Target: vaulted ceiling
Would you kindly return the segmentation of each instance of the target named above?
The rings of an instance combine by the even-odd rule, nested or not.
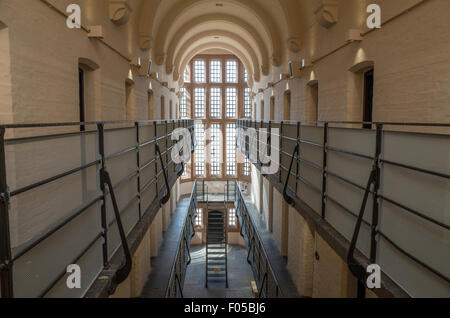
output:
[[[141,3],[139,27],[139,43],[142,50],[151,50],[153,60],[157,65],[164,66],[166,73],[172,76],[174,81],[181,80],[180,75],[191,58],[198,54],[211,49],[222,49],[234,54],[242,60],[254,80],[258,82],[261,77],[269,74],[271,66],[279,66],[288,59],[289,52],[295,53],[301,49],[300,35],[302,30],[302,24],[306,22],[301,13],[299,0],[146,0]]]

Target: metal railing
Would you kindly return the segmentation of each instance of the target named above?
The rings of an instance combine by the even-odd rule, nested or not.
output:
[[[168,179],[179,177],[184,166],[173,163],[169,154],[178,141],[171,138],[174,129],[183,127],[190,130],[193,139],[193,120],[155,121],[33,124],[0,126],[0,276],[2,297],[83,297],[102,270],[114,268],[111,259],[122,246],[127,262],[117,270],[118,276],[127,276],[131,266],[125,238],[155,203],[164,204],[170,195]],[[83,270],[83,284],[80,290],[68,290],[65,284],[66,269],[69,264],[78,264]],[[34,136],[5,139],[5,132],[16,136],[32,130]],[[65,129],[64,133],[48,134],[55,129]],[[124,278],[118,277],[112,288]]]
[[[263,244],[258,232],[255,227],[253,221],[249,212],[242,192],[236,181],[235,188],[236,188],[235,205],[240,224],[241,224],[241,235],[245,240],[248,252],[247,262],[251,265],[257,285],[259,289],[259,298],[277,298],[282,296],[282,292],[274,271],[271,266],[270,262]]]
[[[190,198],[190,203],[186,217],[178,243],[174,261],[171,269],[170,276],[166,293],[166,298],[183,298],[183,289],[185,278],[186,270],[191,261],[190,248],[191,239],[195,236],[195,228],[194,224],[196,215],[198,201],[197,200],[197,186],[195,183]]]
[[[385,127],[411,128],[425,127],[446,130],[450,124],[422,124],[331,122],[317,122],[271,121],[267,122],[244,120],[239,120],[237,126],[242,129],[238,137],[238,146],[249,159],[252,152],[260,156],[278,152],[278,157],[271,159],[280,167],[275,179],[284,186],[283,196],[288,203],[295,205],[294,198],[305,204],[351,243],[348,253],[348,262],[353,273],[358,272],[361,280],[365,278],[365,268],[355,262],[353,255],[356,249],[366,257],[370,263],[380,265],[385,274],[412,296],[450,296],[449,279],[449,222],[450,210],[448,202],[450,171],[449,155],[450,143],[449,135],[389,130]],[[279,129],[279,133],[265,134],[259,132],[260,128]],[[364,123],[375,129],[347,128],[357,125],[361,128]],[[247,132],[250,127],[257,131],[256,138]],[[273,138],[278,138],[279,147],[274,147]],[[264,166],[258,159],[256,163],[260,167]]]

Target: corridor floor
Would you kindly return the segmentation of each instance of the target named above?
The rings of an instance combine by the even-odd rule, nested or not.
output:
[[[243,247],[231,245],[228,248],[228,270],[229,288],[225,289],[225,282],[210,283],[208,289],[205,288],[205,282],[206,278],[205,269],[206,254],[205,246],[193,246],[191,250],[192,261],[187,270],[184,288],[184,297],[189,298],[250,298],[254,297],[251,286],[251,281],[254,280],[252,271],[250,266],[247,262],[247,250]]]

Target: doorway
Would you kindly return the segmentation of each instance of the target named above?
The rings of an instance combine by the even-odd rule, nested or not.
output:
[[[372,69],[364,73],[364,89],[363,112],[363,119],[364,123],[363,128],[366,129],[372,129],[372,124],[373,118],[373,100],[374,78],[374,70]]]

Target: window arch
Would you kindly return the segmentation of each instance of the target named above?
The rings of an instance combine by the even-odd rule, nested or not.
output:
[[[216,180],[221,181],[242,178],[246,180],[250,178],[248,167],[238,161],[235,142],[236,130],[236,119],[244,117],[251,117],[251,90],[245,80],[245,69],[243,64],[236,56],[229,54],[202,54],[194,57],[188,66],[189,71],[185,72],[185,82],[180,91],[182,94],[180,100],[180,115],[187,113],[188,117],[196,119],[196,131],[197,145],[192,162],[188,167],[188,176],[182,181],[189,181],[193,178],[202,178],[206,180]]]

